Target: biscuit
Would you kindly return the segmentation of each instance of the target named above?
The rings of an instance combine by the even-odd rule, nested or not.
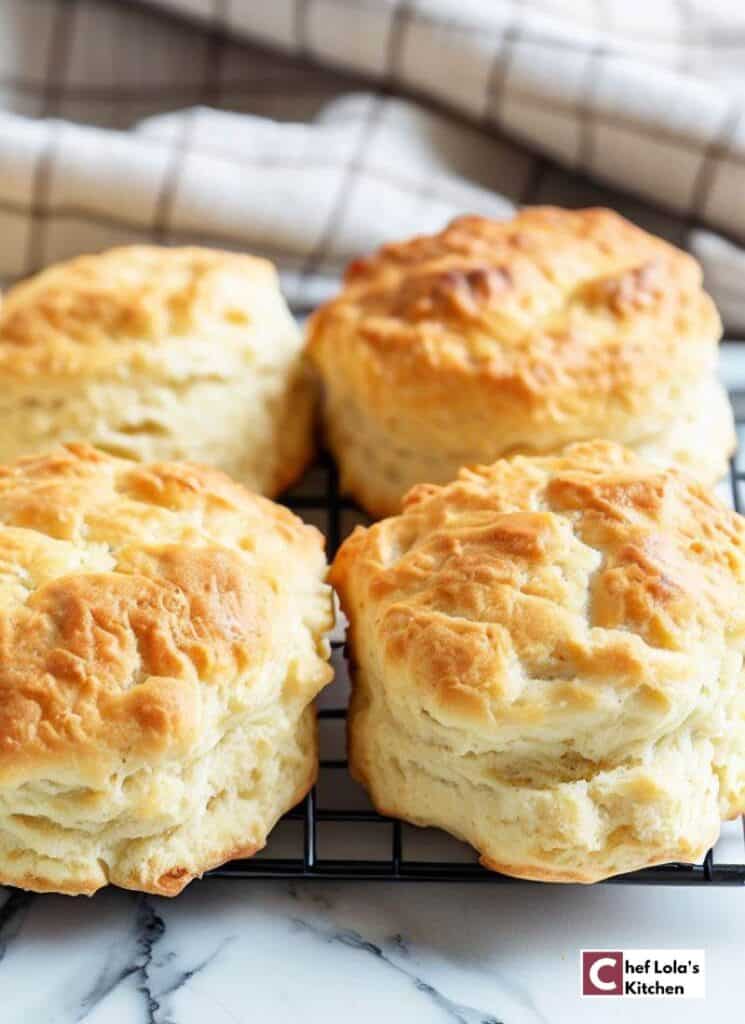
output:
[[[323,581],[326,565],[321,534],[269,500],[251,494],[218,471],[184,463],[140,464],[77,445],[0,467],[0,882],[33,890],[90,894],[106,884],[174,896],[193,878],[230,858],[248,856],[262,848],[275,821],[304,795],[317,777],[317,751],[314,696],[330,679],[326,633],[333,621],[331,590]]]
[[[112,454],[143,461],[186,459],[216,466],[255,491],[274,497],[300,474],[312,456],[315,388],[302,355],[302,337],[280,293],[276,271],[270,262],[245,255],[200,248],[130,246],[58,264],[8,290],[0,310],[0,461],[50,450],[60,442],[86,441]]]
[[[401,514],[354,532],[341,548],[330,574],[350,623],[349,654],[354,686],[349,718],[350,767],[381,813],[445,829],[476,847],[484,866],[527,879],[589,882],[667,861],[697,861],[716,840],[721,822],[745,811],[745,521],[678,469],[659,470],[612,442],[586,442],[551,457],[515,457],[461,473],[449,486],[420,485],[406,496]]]
[[[720,390],[714,407],[700,397],[720,386],[716,381],[717,343],[722,329],[716,309],[702,287],[700,267],[692,257],[605,209],[572,210],[528,208],[506,223],[473,216],[459,218],[438,234],[384,246],[377,254],[350,264],[341,293],[313,315],[309,332],[309,351],[324,380],[326,434],[340,467],[342,487],[375,517],[398,512],[402,495],[418,482],[447,483],[463,465],[487,463],[506,455],[551,453],[572,442],[604,437],[678,463],[709,485],[722,476],[734,446],[733,414]],[[678,439],[680,422],[686,424],[685,439]]]

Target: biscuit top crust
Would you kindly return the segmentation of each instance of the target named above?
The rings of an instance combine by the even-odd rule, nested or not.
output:
[[[195,247],[175,248],[142,245],[116,248],[102,253],[87,255],[55,265],[8,290],[0,307],[0,372],[18,377],[40,372],[52,374],[88,373],[102,364],[107,365],[125,357],[133,347],[153,348],[164,342],[250,328],[257,315],[257,290],[278,291],[278,279],[272,263],[247,255]]]
[[[331,597],[322,582],[325,566],[322,535],[286,510],[241,488],[218,471],[184,463],[138,464],[106,455],[86,445],[70,445],[46,456],[24,458],[0,468],[0,783],[21,782],[36,778],[97,780],[127,764],[157,763],[196,749],[208,705],[221,704],[223,718],[255,704],[257,710],[279,699],[284,687],[306,688],[309,701],[330,672],[319,656],[317,670],[302,675],[303,683],[284,678],[284,663],[275,661],[290,619],[302,631],[314,617],[314,637],[331,625]]]
[[[608,209],[525,208],[508,222],[463,215],[437,234],[388,245],[349,266],[341,293],[313,316],[310,329],[310,353],[322,368],[342,374],[357,401],[385,419],[403,399],[416,410],[451,408],[460,428],[468,431],[468,409],[477,394],[490,398],[494,420],[504,424],[510,442],[521,443],[549,425],[560,435],[569,421],[569,436],[552,438],[551,447],[600,432],[597,427],[617,415],[630,419],[660,398],[664,404],[678,399],[664,392],[669,382],[684,383],[713,368],[721,324],[714,305],[703,290],[700,266],[690,255],[649,234]]]
[[[570,741],[577,753],[597,760],[612,756],[614,750],[661,735],[691,715],[705,715],[715,694],[723,664],[734,658],[739,673],[745,644],[745,521],[681,472],[652,470],[634,454],[610,441],[574,444],[555,457],[516,457],[464,471],[447,486],[419,485],[406,495],[402,514],[353,533],[338,553],[330,578],[352,623],[352,649],[361,660],[361,644],[377,664],[378,679],[400,714],[428,714],[430,724],[460,725],[472,735],[465,748],[479,735],[528,744]]]

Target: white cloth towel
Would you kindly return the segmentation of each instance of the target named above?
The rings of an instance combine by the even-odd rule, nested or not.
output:
[[[384,240],[436,229],[458,212],[473,211],[501,216],[521,202],[608,203],[698,254],[731,334],[745,329],[745,47],[745,7],[740,0],[533,0],[162,0],[147,6],[98,0],[5,0],[0,9],[0,277],[12,279],[77,252],[138,240],[194,241],[265,253],[278,263],[290,298],[299,309],[310,307],[333,288],[344,262]]]

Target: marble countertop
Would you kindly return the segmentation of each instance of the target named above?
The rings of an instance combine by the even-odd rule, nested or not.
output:
[[[745,888],[675,888],[603,885],[594,887],[478,884],[288,881],[206,879],[171,901],[114,890],[100,892],[93,899],[37,896],[0,888],[0,1024],[257,1024],[298,1021],[314,1024],[399,1022],[473,1024],[576,1024],[636,1020],[634,1024],[742,1020],[745,1013]],[[707,960],[707,1000],[579,999],[579,949],[705,948]],[[722,355],[726,383],[745,389],[745,346],[729,346]]]
[[[648,1022],[740,1021],[745,1002],[745,889],[691,890],[606,885],[592,888],[547,886],[233,881],[214,879],[195,884],[172,901],[111,890],[86,900],[5,892],[0,914],[0,1020],[5,1024],[255,1024],[267,1022],[415,1022],[419,1024],[575,1024],[628,1021],[632,1012],[626,999],[579,999],[579,948],[706,948],[707,1000],[646,1000],[631,1003],[636,1024]]]

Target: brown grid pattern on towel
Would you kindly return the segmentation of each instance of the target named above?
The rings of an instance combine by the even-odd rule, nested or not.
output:
[[[203,22],[193,25],[139,4],[114,5],[108,0],[8,0],[26,18],[38,18],[39,30],[51,20],[52,29],[23,66],[6,72],[0,82],[7,109],[116,128],[129,127],[144,114],[193,103],[299,120],[318,112],[329,100],[359,86],[359,78],[315,66],[304,58],[318,52],[316,17],[342,0],[283,0],[292,9],[291,34],[271,40],[296,56],[279,55],[229,36],[244,29],[235,0],[205,0],[184,5],[184,13]],[[649,228],[683,245],[703,214],[723,162],[745,162],[736,142],[743,110],[733,106],[703,143],[679,129],[637,121],[600,107],[595,98],[615,49],[609,38],[617,5],[598,5],[594,36],[562,42],[562,48],[575,48],[586,69],[575,98],[532,93],[512,71],[522,44],[555,49],[556,39],[541,36],[524,18],[524,9],[513,1],[508,22],[499,31],[492,25],[458,20],[457,31],[476,34],[494,49],[479,110],[462,111],[498,138],[502,153],[510,153],[523,170],[500,189],[512,202],[556,202],[578,206],[591,202],[615,206]],[[329,165],[332,185],[326,225],[303,253],[262,237],[246,237],[245,229],[199,232],[200,242],[260,250],[296,276],[291,295],[296,310],[309,309],[318,290],[316,279],[336,276],[349,255],[342,243],[347,221],[354,216],[356,197],[366,185],[384,184],[415,202],[458,209],[460,196],[445,181],[409,179],[384,163],[376,149],[376,131],[386,117],[393,87],[440,106],[415,74],[421,31],[444,28],[440,16],[421,2],[403,0],[372,6],[368,0],[343,0],[369,14],[377,9],[385,19],[387,37],[379,69],[365,69],[365,78],[377,82],[375,98],[353,127],[358,141],[351,154],[329,154],[309,160],[309,166]],[[48,123],[46,143],[38,149],[29,199],[0,195],[0,212],[20,223],[28,219],[24,265],[14,268],[13,277],[34,271],[54,256],[49,244],[51,226],[74,224],[122,233],[126,238],[174,242],[194,240],[194,229],[180,217],[177,200],[183,171],[191,157],[214,153],[214,141],[202,139],[196,119],[169,141],[138,137],[138,143],[169,148],[149,217],[115,214],[83,201],[72,203],[52,198],[58,155],[66,133],[57,121]],[[596,185],[581,174],[561,169],[546,155],[532,153],[504,133],[507,100],[512,110],[538,108],[577,127],[577,165],[590,167],[596,158],[598,126],[654,135],[674,152],[694,153],[699,162],[685,210],[671,214],[621,192]],[[83,37],[93,19],[112,55],[109,74],[100,61],[93,72]],[[118,39],[147,31],[148,51],[133,61],[114,57]],[[281,167],[282,156],[231,156],[244,166]],[[714,38],[717,45],[745,46],[745,38]],[[685,38],[685,5],[680,4],[681,40]],[[194,54],[190,63],[175,57]]]

